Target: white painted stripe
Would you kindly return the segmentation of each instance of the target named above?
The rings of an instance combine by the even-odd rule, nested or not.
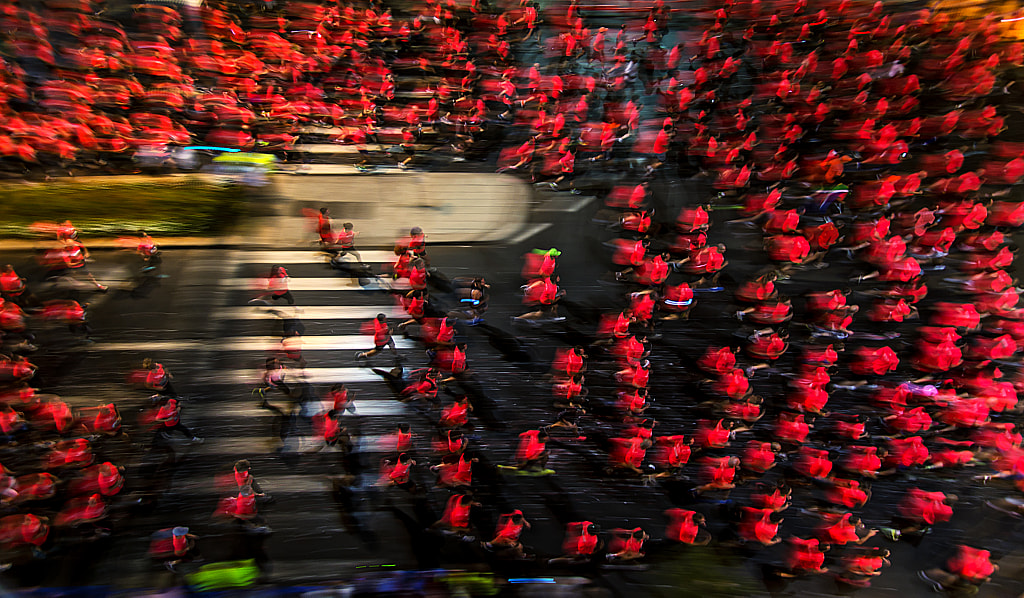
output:
[[[293,369],[289,371],[289,376],[295,379],[315,384],[328,384],[338,382],[362,382],[379,381],[383,379],[368,368],[354,367],[339,367],[337,368],[307,368],[303,370]],[[255,385],[261,381],[265,370],[261,369],[241,369],[226,371],[214,375],[214,379],[223,380],[238,384]],[[386,349],[384,353],[368,360],[369,364],[386,370],[390,369],[391,360]]]
[[[346,412],[345,417],[354,415],[372,417],[408,415],[412,409],[409,406],[397,400],[389,399],[381,399],[379,400],[359,400],[351,401],[356,413]]]
[[[212,350],[216,347],[211,343],[198,341],[141,341],[139,342],[112,342],[108,343],[102,342],[93,344],[88,346],[88,351],[168,351],[191,350]]]
[[[552,223],[542,223],[544,224],[535,225],[527,229],[509,241],[510,244],[515,244],[523,242],[531,237],[544,231],[551,227]]]
[[[574,203],[568,210],[568,212],[574,213],[579,211],[583,208],[587,206],[595,200],[596,200],[596,196],[583,196],[585,197],[580,197],[578,202]]]
[[[291,291],[350,291],[377,290],[386,286],[392,286],[399,289],[402,285],[393,285],[391,280],[379,279],[365,287],[357,285],[352,285],[350,276],[341,276],[326,278],[308,278],[304,277],[288,279],[288,286]],[[222,286],[235,289],[243,289],[255,291],[262,291],[266,289],[267,281],[263,278],[230,278],[224,280]]]
[[[368,335],[338,335],[332,336],[322,335],[302,336],[302,350],[365,350],[373,346],[372,338]],[[244,351],[275,350],[281,347],[281,337],[233,337],[221,340],[215,350]],[[394,338],[397,348],[410,348],[416,345],[411,340],[400,338]]]
[[[279,476],[257,476],[256,481],[265,492],[273,494],[282,492],[295,493],[316,493],[331,489],[331,481],[325,478],[308,475],[283,475]],[[228,494],[235,490],[232,479],[228,484],[218,488],[205,476],[201,478],[183,480],[174,484],[174,491],[190,490],[202,494],[214,493],[219,494]]]
[[[374,165],[367,171],[360,171],[352,164],[304,164],[300,165],[280,165],[271,173],[280,174],[303,175],[331,175],[354,176],[383,175],[412,175],[422,172],[415,168],[404,169],[399,167],[380,164]],[[385,150],[372,148],[368,151],[381,153]],[[288,166],[295,169],[286,169]]]
[[[241,261],[252,263],[281,264],[281,265],[294,264],[327,263],[330,259],[325,253],[314,250],[256,250],[241,252]],[[358,250],[364,263],[390,263],[395,261],[396,257],[393,251],[373,250]],[[346,256],[344,259],[351,259],[352,263],[356,261],[354,257]]]
[[[276,307],[258,306],[254,305],[223,308],[214,313],[214,318],[222,320],[267,320],[274,317],[285,318],[291,318],[312,321],[340,319],[363,319],[370,320],[380,313],[384,313],[388,318],[406,318],[405,311],[395,305],[349,306],[308,306],[298,307],[282,305]]]
[[[232,454],[245,455],[256,455],[276,452],[282,445],[282,440],[269,436],[260,436],[207,437],[202,445],[195,445],[192,452],[202,455]],[[292,436],[285,439],[285,450],[293,452],[339,452],[342,448],[335,446],[326,446],[321,439],[315,436]],[[369,435],[353,438],[354,447],[357,452],[381,452],[386,436],[380,435]]]
[[[347,411],[343,414],[343,418],[358,416],[372,417],[408,415],[412,410],[409,406],[394,399],[366,399],[351,401],[356,413]],[[257,407],[255,398],[244,403],[218,403],[214,408],[218,416],[233,417],[255,417],[272,415],[271,411]],[[267,395],[267,400],[272,404],[278,405],[282,398],[271,393]],[[332,406],[326,402],[321,401],[319,412],[326,412]],[[355,382],[349,379],[342,382]]]
[[[327,144],[299,144],[293,146],[293,150],[299,152],[314,153],[337,154],[358,154],[360,146],[355,145]],[[372,149],[377,149],[376,144],[372,144]],[[371,149],[364,146],[363,149]]]
[[[88,348],[92,351],[168,351],[191,350],[230,351],[275,351],[281,349],[281,337],[254,336],[252,337],[231,337],[216,341],[158,341],[95,343]],[[353,351],[371,349],[373,344],[369,335],[302,336],[302,350],[307,351],[334,350],[349,350]],[[415,347],[415,343],[407,339],[395,338],[396,347],[402,349]]]

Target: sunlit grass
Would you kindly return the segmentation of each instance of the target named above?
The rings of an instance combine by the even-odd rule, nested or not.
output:
[[[165,236],[199,235],[221,232],[235,222],[245,209],[245,189],[236,185],[218,184],[197,178],[174,179],[164,181],[112,183],[53,182],[44,184],[12,183],[0,185],[0,237],[32,237],[31,224],[37,222],[58,222],[68,219],[82,232],[92,235],[115,235],[142,229],[148,232]]]

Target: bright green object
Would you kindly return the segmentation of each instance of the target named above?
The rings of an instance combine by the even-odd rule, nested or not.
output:
[[[212,161],[216,163],[242,163],[269,167],[277,161],[274,155],[265,153],[226,153],[217,156]]]
[[[190,574],[186,577],[189,586],[199,591],[206,591],[248,587],[254,584],[259,576],[259,570],[253,559],[240,561],[230,561],[203,565],[197,572]]]

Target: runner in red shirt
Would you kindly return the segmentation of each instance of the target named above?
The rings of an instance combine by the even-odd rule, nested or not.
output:
[[[658,472],[657,477],[671,477],[685,466],[690,459],[693,440],[682,435],[670,435],[668,436],[659,436],[655,440],[652,462]]]
[[[842,564],[844,569],[837,575],[837,582],[853,588],[865,588],[869,586],[871,578],[881,574],[881,568],[890,565],[888,558],[890,554],[888,550],[875,547],[866,550],[862,549],[844,556]]]
[[[497,524],[494,538],[489,542],[481,542],[487,550],[498,550],[504,555],[520,559],[527,557],[519,538],[524,529],[530,529],[531,525],[525,518],[519,509],[510,513],[500,515]]]
[[[829,570],[824,565],[824,551],[829,547],[819,545],[818,539],[802,539],[794,536],[789,538],[790,550],[787,559],[787,567],[793,574],[798,575],[827,572]]]
[[[368,329],[372,327],[373,338],[374,342],[374,348],[368,351],[357,353],[356,359],[362,359],[370,357],[380,352],[385,348],[389,348],[393,356],[397,357],[397,350],[391,334],[391,328],[385,313],[379,313],[373,321],[363,327]]]
[[[709,532],[702,527],[705,521],[704,516],[696,512],[678,508],[666,510],[665,515],[670,519],[665,531],[665,537],[672,541],[695,546],[701,546],[709,544],[712,538]]]
[[[818,532],[822,541],[833,545],[845,546],[850,543],[860,545],[878,533],[878,530],[868,530],[865,534],[865,527],[861,520],[850,513],[844,513],[840,515],[823,514],[823,523]]]
[[[736,486],[734,482],[736,471],[740,464],[740,459],[736,457],[716,457],[704,456],[702,460],[701,479],[704,483],[696,488],[694,492],[701,493],[711,490],[730,490]]]
[[[602,543],[599,536],[599,527],[590,521],[580,521],[567,524],[565,536],[562,546],[563,556],[551,560],[548,564],[580,564],[590,561],[601,547]]]
[[[471,535],[470,510],[475,506],[480,506],[480,503],[473,501],[469,495],[463,494],[454,494],[448,500],[441,518],[431,526],[444,534],[457,536],[467,541],[474,541],[475,537]]]
[[[630,530],[622,529],[615,529],[611,531],[612,537],[609,542],[606,558],[609,561],[631,561],[636,560],[645,556],[643,544],[650,537],[640,528],[635,528]]]
[[[546,443],[549,437],[545,430],[529,430],[519,435],[519,444],[516,455],[517,468],[524,471],[534,471],[545,470],[550,453],[546,447]]]
[[[949,589],[966,587],[970,590],[977,590],[974,586],[986,583],[999,567],[991,562],[991,553],[986,550],[974,548],[966,545],[958,545],[956,554],[948,559],[945,569],[938,568],[918,571],[918,577],[938,592]]]

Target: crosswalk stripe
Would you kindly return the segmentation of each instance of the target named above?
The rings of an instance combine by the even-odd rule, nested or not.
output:
[[[269,436],[207,437],[202,445],[193,445],[191,453],[207,456],[218,455],[256,455],[276,452],[282,445],[282,440]],[[319,437],[294,435],[283,440],[284,449],[290,452],[340,452],[341,448],[337,446],[326,446]],[[387,439],[387,435],[367,435],[353,438],[353,449],[357,452],[385,452],[383,446]]]
[[[90,346],[91,351],[165,351],[188,350],[237,351],[273,351],[281,349],[281,337],[259,336],[233,337],[215,341],[157,341],[96,343]],[[301,350],[306,351],[333,350],[365,350],[372,347],[372,341],[368,335],[315,335],[302,337]],[[396,347],[404,349],[415,347],[414,343],[406,339],[395,338]]]
[[[316,250],[256,250],[243,252],[241,257],[245,263],[274,264],[286,265],[295,264],[327,263],[328,259],[324,253]],[[396,261],[396,256],[392,251],[374,250],[358,250],[364,263],[390,263]],[[355,258],[346,256],[345,258],[355,262]]]
[[[314,493],[331,489],[331,481],[324,477],[315,477],[307,474],[300,475],[256,476],[256,481],[264,491],[271,494],[278,493]],[[187,490],[200,493],[211,493],[227,495],[234,491],[235,487],[231,484],[220,487],[216,484],[212,483],[210,479],[204,477],[190,481],[184,481],[175,487],[177,491]]]
[[[273,317],[290,318],[305,320],[358,319],[373,319],[378,313],[383,313],[390,318],[405,317],[405,311],[393,304],[391,305],[352,306],[343,305],[333,306],[311,306],[295,307],[282,305],[277,307],[258,306],[254,305],[227,307],[214,312],[214,317],[223,320],[266,320]]]
[[[383,379],[368,368],[354,367],[338,367],[334,368],[307,368],[303,370],[293,369],[289,371],[290,378],[316,384],[325,384],[339,382],[360,382],[379,381]],[[261,369],[241,369],[222,372],[222,379],[233,381],[237,384],[255,385],[261,381],[265,370]],[[386,350],[379,364],[373,364],[371,358],[371,365],[378,365],[382,369],[391,369],[387,364],[390,360]]]
[[[346,276],[326,278],[305,278],[288,278],[288,286],[291,291],[352,291],[381,290],[375,283],[374,289],[352,284],[350,277]],[[222,281],[222,287],[233,289],[240,289],[262,291],[266,289],[267,282],[266,278],[229,278]],[[390,281],[378,279],[378,284],[390,285]]]
[[[368,399],[364,400],[355,400],[350,403],[355,410],[354,414],[347,411],[343,414],[343,418],[354,417],[374,417],[408,415],[411,410],[409,406],[395,399]],[[219,417],[250,417],[267,416],[272,413],[265,409],[259,408],[254,399],[243,403],[218,403],[215,410]],[[313,408],[312,411],[326,412],[331,406],[328,402],[321,402],[319,409]],[[277,397],[271,394],[266,397],[270,403],[276,403]],[[307,415],[312,410],[306,410]]]

